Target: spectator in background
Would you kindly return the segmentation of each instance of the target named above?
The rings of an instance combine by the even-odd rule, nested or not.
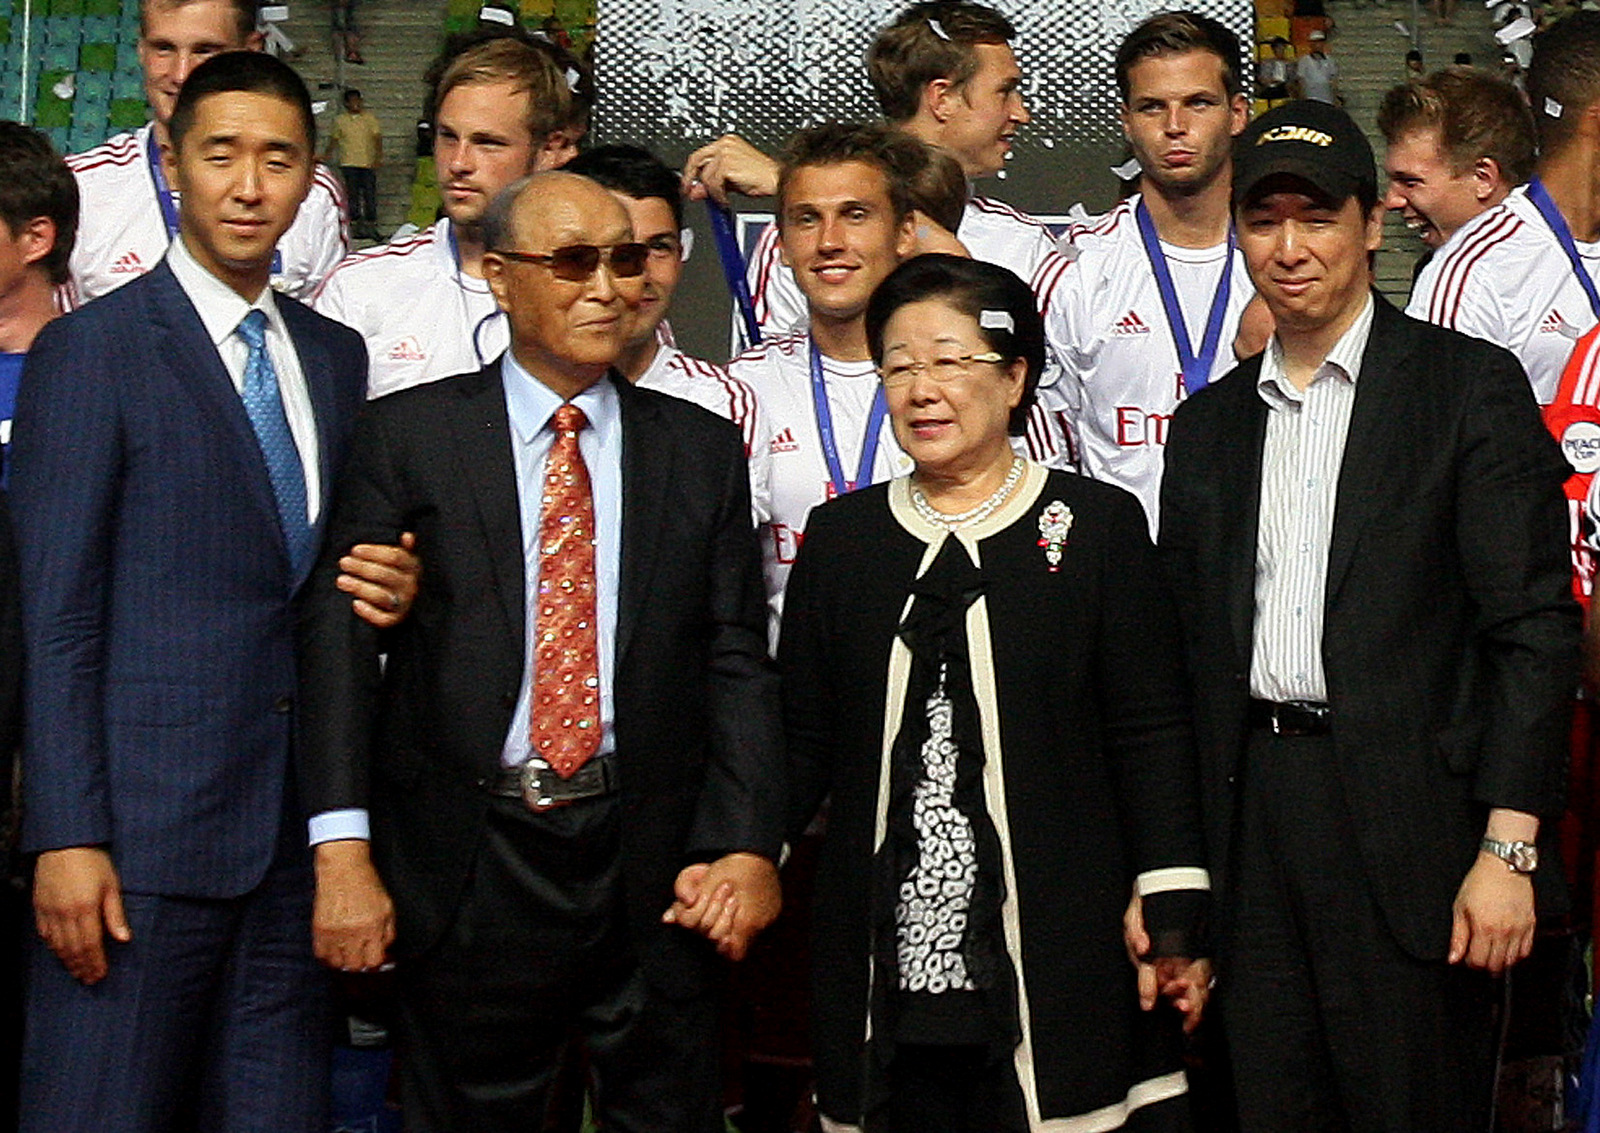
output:
[[[1259,60],[1257,64],[1258,98],[1266,101],[1270,107],[1275,106],[1291,97],[1290,85],[1295,79],[1295,63],[1289,56],[1290,42],[1283,37],[1274,35],[1268,42],[1270,55]]]
[[[380,239],[376,225],[376,174],[383,161],[383,143],[381,126],[376,116],[364,107],[362,94],[357,88],[346,89],[343,100],[344,110],[334,119],[324,153],[324,160],[331,160],[334,150],[338,150],[338,164],[347,189],[354,235],[358,238],[376,241]]]
[[[1326,33],[1319,29],[1309,32],[1310,52],[1295,63],[1295,72],[1300,97],[1338,105],[1343,101],[1338,92],[1338,66],[1325,52]]]
[[[1502,53],[1500,60],[1500,76],[1517,91],[1526,107],[1527,102],[1526,79],[1523,68],[1516,54],[1509,50]]]
[[[1463,67],[1471,67],[1474,63],[1470,52],[1456,52],[1453,58],[1453,65]]]
[[[1417,82],[1425,78],[1426,74],[1422,53],[1416,49],[1406,51],[1404,58],[1405,77],[1407,82]]]

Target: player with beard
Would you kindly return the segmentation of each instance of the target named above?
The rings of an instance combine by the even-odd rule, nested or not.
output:
[[[1169,12],[1152,17],[1135,28],[1119,47],[1115,60],[1124,134],[1141,167],[1139,190],[1103,216],[1070,229],[1057,256],[1038,271],[1034,288],[1043,298],[1047,336],[1063,377],[1039,394],[1068,417],[1082,472],[1119,485],[1139,496],[1155,532],[1167,425],[1179,401],[1234,367],[1233,343],[1254,290],[1235,246],[1230,217],[1231,142],[1246,122],[1248,104],[1240,86],[1239,41],[1219,22],[1193,12]]]
[[[510,331],[484,277],[481,219],[497,192],[530,172],[558,167],[574,151],[567,131],[573,119],[571,86],[549,54],[509,35],[477,43],[456,56],[440,74],[434,100],[434,155],[445,216],[424,232],[350,256],[330,275],[313,301],[316,310],[361,332],[369,355],[369,397],[375,397],[422,383],[476,370],[505,351]]]

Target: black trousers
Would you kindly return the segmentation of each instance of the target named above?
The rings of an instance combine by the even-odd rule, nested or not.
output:
[[[341,171],[347,188],[351,221],[369,226],[376,223],[376,172],[374,168],[354,166],[341,166]]]
[[[1493,1087],[1493,1006],[1499,985],[1481,972],[1415,958],[1401,949],[1387,928],[1366,883],[1330,737],[1287,738],[1256,729],[1245,764],[1232,887],[1233,927],[1219,979],[1220,1008],[1233,1059],[1242,1133],[1466,1133],[1486,1131]]]
[[[518,800],[496,799],[492,805],[483,845],[456,920],[436,949],[397,970],[399,1076],[407,1133],[524,1133],[541,1128],[557,1098],[554,1090],[561,1053],[572,1039],[585,1042],[595,1078],[597,1113],[609,1133],[719,1133],[722,1129],[715,996],[670,999],[644,977],[628,939],[622,904],[618,799],[612,795],[533,815]]]

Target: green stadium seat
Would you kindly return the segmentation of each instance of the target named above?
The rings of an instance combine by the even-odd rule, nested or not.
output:
[[[44,128],[70,127],[72,113],[72,103],[56,96],[53,86],[67,73],[59,70],[48,70],[40,73],[36,89],[36,101],[34,111],[34,124]]]
[[[136,38],[119,35],[116,50],[116,71],[139,73],[141,69]]]
[[[92,72],[109,76],[114,71],[116,62],[116,47],[110,43],[87,42],[82,45],[79,55],[80,70],[88,72]]]
[[[49,7],[50,15],[59,17],[82,16],[84,0],[49,0]]]
[[[112,78],[112,99],[131,99],[144,103],[144,91],[142,74],[136,71],[131,73],[119,70]]]
[[[147,110],[145,100],[141,97],[136,99],[116,98],[111,103],[108,118],[108,125],[112,131],[119,131],[136,129],[144,125],[147,120]]]
[[[75,71],[78,64],[78,45],[74,43],[46,43],[38,57],[42,71],[68,73]]]
[[[120,0],[84,0],[84,15],[94,17],[118,17],[121,13],[121,7]]]

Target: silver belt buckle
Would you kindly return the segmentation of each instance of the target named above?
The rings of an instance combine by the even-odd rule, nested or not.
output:
[[[524,763],[521,774],[522,798],[529,811],[540,813],[567,805],[571,801],[554,798],[546,791],[542,777],[544,773],[553,773],[553,769],[541,759],[534,757]]]

